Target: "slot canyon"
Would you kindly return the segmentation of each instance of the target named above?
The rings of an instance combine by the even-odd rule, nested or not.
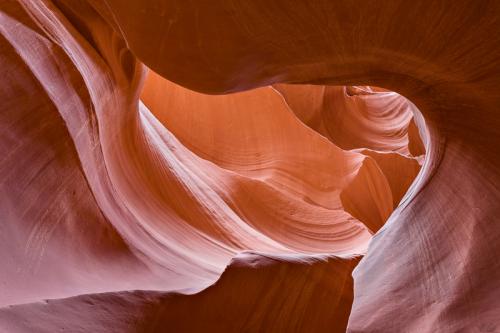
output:
[[[367,1],[331,0],[0,0],[0,194],[0,333],[97,332],[382,332],[434,333],[475,332],[500,333],[500,17],[500,0],[381,0]]]

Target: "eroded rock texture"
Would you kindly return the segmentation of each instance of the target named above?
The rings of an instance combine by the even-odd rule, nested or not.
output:
[[[79,0],[5,0],[0,3],[0,124],[1,128],[0,201],[0,330],[11,332],[346,332],[497,332],[500,328],[499,198],[500,122],[496,113],[500,100],[500,4],[496,1],[377,1],[357,3],[345,0],[291,1]]]

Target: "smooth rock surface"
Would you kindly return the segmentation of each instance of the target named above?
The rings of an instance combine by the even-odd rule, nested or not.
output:
[[[500,116],[500,3],[496,1],[417,1],[392,0],[357,3],[346,0],[289,1],[81,0],[5,0],[0,3],[0,67],[4,78],[0,84],[0,190],[3,196],[0,205],[0,328],[9,332],[156,332],[160,331],[389,332],[495,332],[499,330],[500,232]]]

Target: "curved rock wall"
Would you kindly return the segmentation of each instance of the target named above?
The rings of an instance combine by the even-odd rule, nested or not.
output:
[[[176,331],[420,332],[497,331],[498,327],[498,251],[499,180],[498,81],[500,70],[500,8],[496,1],[370,2],[355,5],[350,1],[266,1],[86,0],[4,0],[0,5],[0,62],[4,79],[0,89],[2,203],[0,294],[0,328],[10,332],[94,331]]]

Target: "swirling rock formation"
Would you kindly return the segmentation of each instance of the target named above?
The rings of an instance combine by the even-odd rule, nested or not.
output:
[[[409,2],[401,0],[355,4],[346,0],[290,1],[80,0],[5,0],[0,3],[0,63],[4,80],[0,85],[2,224],[0,228],[0,329],[10,332],[260,331],[285,332],[494,332],[498,329],[499,229],[495,224],[499,214],[499,119],[495,112],[499,104],[500,44],[500,5],[495,1],[465,1]]]

